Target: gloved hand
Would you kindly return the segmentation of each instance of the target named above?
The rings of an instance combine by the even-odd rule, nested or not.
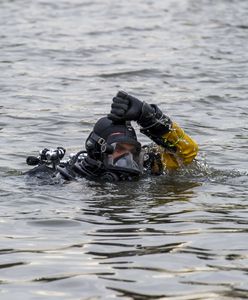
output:
[[[127,120],[132,121],[130,120],[136,121],[142,127],[141,130],[142,133],[148,136],[158,144],[164,146],[165,146],[164,141],[163,143],[162,135],[169,132],[171,128],[172,123],[169,117],[165,116],[160,109],[156,105],[152,104],[151,105],[145,102],[142,102],[136,98],[122,91],[119,91],[116,97],[113,98],[113,102],[111,108],[111,112],[108,116],[108,118],[115,122],[122,122]]]
[[[116,96],[116,97],[113,98],[113,102],[111,106],[111,111],[107,118],[111,119],[113,121],[129,121],[133,120],[134,121],[138,121],[140,117],[142,112],[143,102],[132,96],[123,91],[119,91]]]

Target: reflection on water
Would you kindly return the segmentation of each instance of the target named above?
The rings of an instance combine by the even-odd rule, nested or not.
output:
[[[83,294],[86,299],[93,294],[107,299],[111,295],[136,299],[214,299],[220,297],[243,298],[247,293],[245,284],[247,273],[246,263],[248,258],[244,242],[240,237],[247,232],[245,214],[246,204],[226,202],[229,189],[243,190],[243,186],[232,186],[222,180],[218,183],[219,173],[216,169],[212,178],[204,176],[189,175],[192,170],[182,170],[181,176],[168,176],[147,178],[135,183],[126,182],[119,184],[89,182],[83,179],[81,181],[59,186],[53,185],[30,185],[24,182],[20,176],[5,177],[6,182],[12,182],[11,193],[1,192],[6,198],[13,199],[13,193],[20,196],[20,204],[16,211],[16,202],[3,201],[6,213],[2,213],[2,245],[0,253],[3,258],[1,265],[2,291],[8,291],[12,285],[18,293],[26,294],[26,287],[31,298],[35,295],[46,297],[68,297],[81,295],[84,286]],[[212,184],[214,188],[213,196],[206,194],[206,187],[211,190]],[[40,293],[40,284],[45,285],[45,293]],[[231,178],[246,176],[241,174],[234,176],[229,174]],[[73,286],[68,294],[66,287]],[[211,197],[215,197],[215,203],[211,202]],[[10,226],[18,222],[18,227]]]
[[[240,0],[228,1],[192,0],[144,1],[92,1],[66,0],[49,2],[43,1],[14,1],[0,2],[1,44],[0,75],[0,203],[0,299],[8,300],[19,299],[133,299],[137,300],[152,299],[194,300],[199,299],[247,299],[248,250],[247,233],[247,83],[248,69],[247,18],[248,2]],[[40,148],[64,146],[68,154],[80,150],[95,121],[109,111],[111,99],[119,89],[123,89],[150,103],[155,103],[199,142],[200,154],[195,164],[178,172],[159,177],[143,178],[140,182],[114,184],[90,182],[84,179],[66,184],[60,181],[55,184],[28,181],[20,174],[26,170],[25,159],[27,155],[35,155]],[[142,143],[149,142],[145,136],[138,134]]]

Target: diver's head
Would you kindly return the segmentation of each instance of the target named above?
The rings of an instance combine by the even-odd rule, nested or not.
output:
[[[104,117],[97,121],[93,130],[86,141],[86,149],[89,157],[102,162],[102,168],[104,171],[114,173],[121,180],[129,177],[138,176],[143,172],[143,164],[141,152],[141,145],[138,141],[135,131],[130,122],[126,121],[121,123],[114,123],[106,117]]]

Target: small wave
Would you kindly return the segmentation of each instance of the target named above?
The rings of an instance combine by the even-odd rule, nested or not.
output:
[[[247,185],[248,172],[236,170],[224,169],[217,169],[213,167],[209,166],[206,160],[201,158],[194,161],[190,166],[184,167],[177,171],[173,173],[168,173],[170,179],[176,178],[178,180],[189,179],[194,181],[203,182],[226,183],[235,185],[243,185],[245,182]],[[233,180],[231,183],[230,180]]]
[[[100,74],[97,76],[104,78],[118,77],[131,76],[141,76],[143,77],[147,75],[151,76],[152,75],[160,75],[161,72],[159,70],[155,69],[139,69],[141,70],[126,71],[114,72],[110,73]]]
[[[105,252],[90,251],[86,253],[95,256],[99,257],[103,259],[107,259],[121,257],[128,257],[137,256],[152,255],[162,253],[169,253],[177,250],[178,248],[183,247],[185,243],[181,242],[183,243],[175,243],[167,244],[152,246],[136,246],[136,249],[116,252]]]
[[[52,276],[47,276],[38,278],[31,280],[34,282],[49,282],[61,280],[67,279],[79,276],[86,276],[90,275],[103,276],[112,276],[116,274],[113,272],[92,272],[90,273],[76,273],[64,274],[60,274]]]
[[[14,263],[0,264],[0,269],[8,268],[18,266],[28,264],[24,262],[16,262]]]
[[[248,29],[248,25],[237,25],[236,28],[243,29]]]
[[[29,221],[28,223],[35,226],[48,227],[71,227],[78,226],[81,224],[78,222],[73,220],[63,219],[45,219],[41,220]]]

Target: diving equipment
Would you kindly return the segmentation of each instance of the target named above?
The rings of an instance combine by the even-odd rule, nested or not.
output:
[[[137,141],[137,137],[134,129],[129,121],[114,122],[106,117],[104,117],[97,121],[92,131],[86,141],[86,149],[88,156],[92,160],[88,160],[87,169],[88,171],[90,164],[95,167],[97,166],[100,173],[109,172],[116,173],[119,178],[121,172],[129,176],[136,176],[142,174],[143,169],[140,157],[141,155],[141,144]],[[133,145],[134,150],[133,153],[125,153],[124,156],[117,159],[113,159],[113,155],[120,144]]]

